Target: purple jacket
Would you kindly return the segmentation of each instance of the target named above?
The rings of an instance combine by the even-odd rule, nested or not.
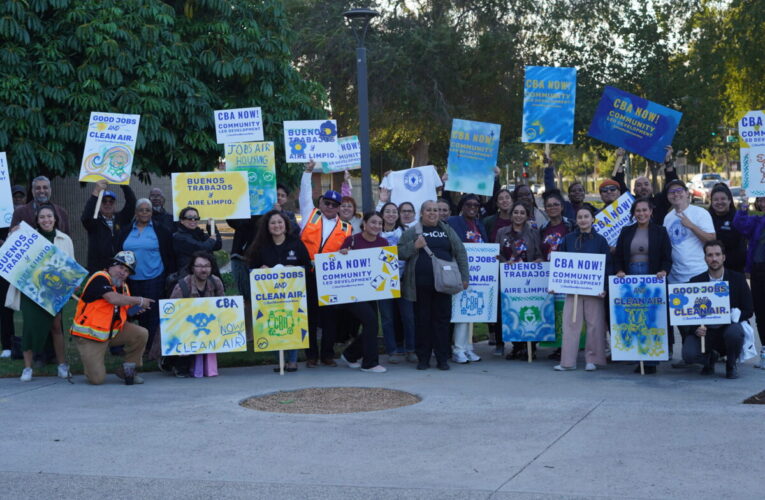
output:
[[[749,240],[746,259],[746,265],[745,270],[750,273],[752,269],[754,255],[757,245],[760,240],[763,230],[765,230],[765,215],[750,215],[745,211],[741,210],[736,212],[733,221],[733,227],[737,230]]]

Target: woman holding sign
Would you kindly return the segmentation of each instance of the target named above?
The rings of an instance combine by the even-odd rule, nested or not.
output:
[[[341,356],[342,360],[351,368],[361,368],[362,372],[383,373],[387,370],[379,364],[377,335],[378,331],[377,312],[376,301],[370,302],[356,302],[345,304],[338,307],[349,312],[362,323],[362,332],[354,339]],[[383,226],[383,219],[377,212],[369,212],[363,215],[360,233],[347,237],[339,252],[346,255],[350,250],[374,248],[388,246],[388,241],[380,236]]]
[[[438,204],[434,201],[426,201],[421,207],[421,222],[408,229],[402,236],[398,246],[399,258],[407,261],[402,282],[402,295],[405,299],[416,302],[415,309],[415,342],[418,361],[417,370],[429,369],[431,354],[435,353],[438,369],[448,371],[449,345],[449,330],[452,296],[436,290],[433,260],[432,256],[443,261],[452,261],[457,266],[462,279],[463,289],[468,289],[469,273],[466,250],[459,236],[449,225],[439,220]]]
[[[525,201],[515,201],[510,208],[511,220],[511,225],[501,228],[496,235],[496,241],[500,246],[499,261],[504,262],[514,263],[521,262],[543,262],[543,257],[540,244],[540,237],[537,229],[528,224],[531,208]],[[525,360],[528,356],[527,342],[513,342],[513,351],[506,356],[506,360],[519,359]],[[501,315],[498,328],[501,333]]]
[[[606,365],[605,344],[606,320],[604,303],[605,291],[596,296],[578,296],[566,294],[564,310],[563,334],[560,364],[553,367],[557,371],[566,371],[575,370],[583,319],[587,324],[585,352],[586,371],[595,371],[598,365]],[[576,211],[577,229],[566,235],[558,250],[562,252],[601,254],[606,255],[605,277],[610,275],[612,266],[610,249],[607,240],[593,230],[595,210],[591,205],[585,204]]]
[[[281,210],[272,210],[260,218],[256,236],[246,252],[246,258],[250,270],[261,268],[271,268],[278,265],[285,266],[299,266],[304,268],[307,276],[311,266],[311,259],[305,246],[299,237],[295,235],[289,217]],[[286,367],[285,372],[297,372],[297,361],[298,349],[285,350]],[[315,279],[306,280],[306,286],[313,291],[307,292],[309,300],[316,301]],[[280,372],[279,368],[275,368],[274,372]]]
[[[64,350],[64,344],[60,312],[54,317],[32,300],[11,285],[5,304],[12,309],[21,311],[23,318],[22,345],[24,368],[20,378],[22,382],[31,381],[33,373],[32,365],[34,352],[43,352],[50,334],[58,364],[57,375],[62,378],[67,378],[69,374],[69,368],[65,361]],[[58,229],[59,217],[51,204],[44,204],[38,207],[35,219],[37,231],[46,239],[73,258],[74,254],[72,239]]]
[[[618,238],[614,255],[614,266],[617,277],[622,278],[626,275],[654,275],[658,278],[665,278],[671,270],[672,264],[672,248],[666,228],[652,222],[653,208],[648,198],[640,198],[635,201],[631,208],[631,214],[636,223],[623,228]],[[646,361],[644,365],[646,374],[656,374],[657,361]],[[640,366],[638,366],[635,373],[640,373]]]

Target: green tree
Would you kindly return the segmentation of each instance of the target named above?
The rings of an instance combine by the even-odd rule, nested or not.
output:
[[[265,0],[255,3],[244,0],[179,0],[172,2],[153,0],[32,0],[25,2],[14,0],[0,4],[0,62],[3,68],[0,83],[0,150],[6,150],[14,177],[29,177],[43,173],[62,176],[78,173],[90,111],[100,111],[141,114],[141,124],[137,141],[134,171],[161,173],[210,169],[223,149],[215,143],[212,110],[258,105],[263,109],[266,137],[281,147],[282,120],[323,117],[324,92],[319,85],[305,81],[292,65],[289,41],[291,35],[280,0]]]

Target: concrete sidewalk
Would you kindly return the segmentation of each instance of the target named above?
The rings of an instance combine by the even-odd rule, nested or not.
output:
[[[553,372],[553,362],[542,360],[530,364],[493,357],[485,343],[478,346],[484,361],[443,371],[416,371],[412,364],[390,365],[387,374],[368,374],[342,367],[300,371],[280,377],[268,367],[224,369],[219,377],[207,379],[177,379],[157,373],[146,374],[144,386],[125,387],[112,375],[103,387],[88,386],[80,375],[73,386],[61,379],[37,378],[25,385],[14,379],[0,379],[0,421],[5,431],[0,442],[0,497],[5,498],[391,498],[499,498],[761,498],[765,455],[761,437],[765,431],[765,405],[741,405],[743,399],[765,389],[765,371],[752,368],[753,360],[740,367],[741,379],[724,380],[724,366],[718,364],[716,377],[700,377],[697,367],[677,370],[662,362],[656,376],[633,375],[634,365],[614,364],[594,372]],[[256,412],[239,406],[241,399],[278,390],[332,386],[387,387],[411,392],[423,397],[419,404],[391,410],[341,415],[299,415]]]

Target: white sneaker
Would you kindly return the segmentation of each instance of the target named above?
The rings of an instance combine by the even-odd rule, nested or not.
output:
[[[383,373],[387,371],[388,370],[384,367],[380,365],[376,365],[376,366],[369,368],[361,368],[362,373],[363,372],[378,373]]]
[[[455,363],[461,364],[465,364],[469,362],[468,358],[464,352],[454,352],[452,358]]]
[[[559,364],[559,365],[554,366],[553,370],[554,369],[556,371],[573,371],[577,369],[574,367],[565,367]]]
[[[357,369],[361,368],[361,363],[359,362],[351,362],[345,358],[344,354],[341,354],[341,358],[340,356],[341,361],[345,363],[349,368]]]
[[[32,380],[33,370],[32,368],[24,368],[21,375],[20,380],[22,382],[28,382]]]
[[[11,350],[5,349],[0,354],[0,358],[10,358],[11,356]]]
[[[467,358],[470,362],[477,362],[481,361],[481,358],[476,353],[471,350],[465,352],[465,354]]]
[[[66,379],[69,375],[69,365],[64,363],[65,364],[59,364],[58,367],[58,377]]]
[[[596,371],[597,369],[596,365],[592,363],[587,363],[585,367],[585,371]]]

